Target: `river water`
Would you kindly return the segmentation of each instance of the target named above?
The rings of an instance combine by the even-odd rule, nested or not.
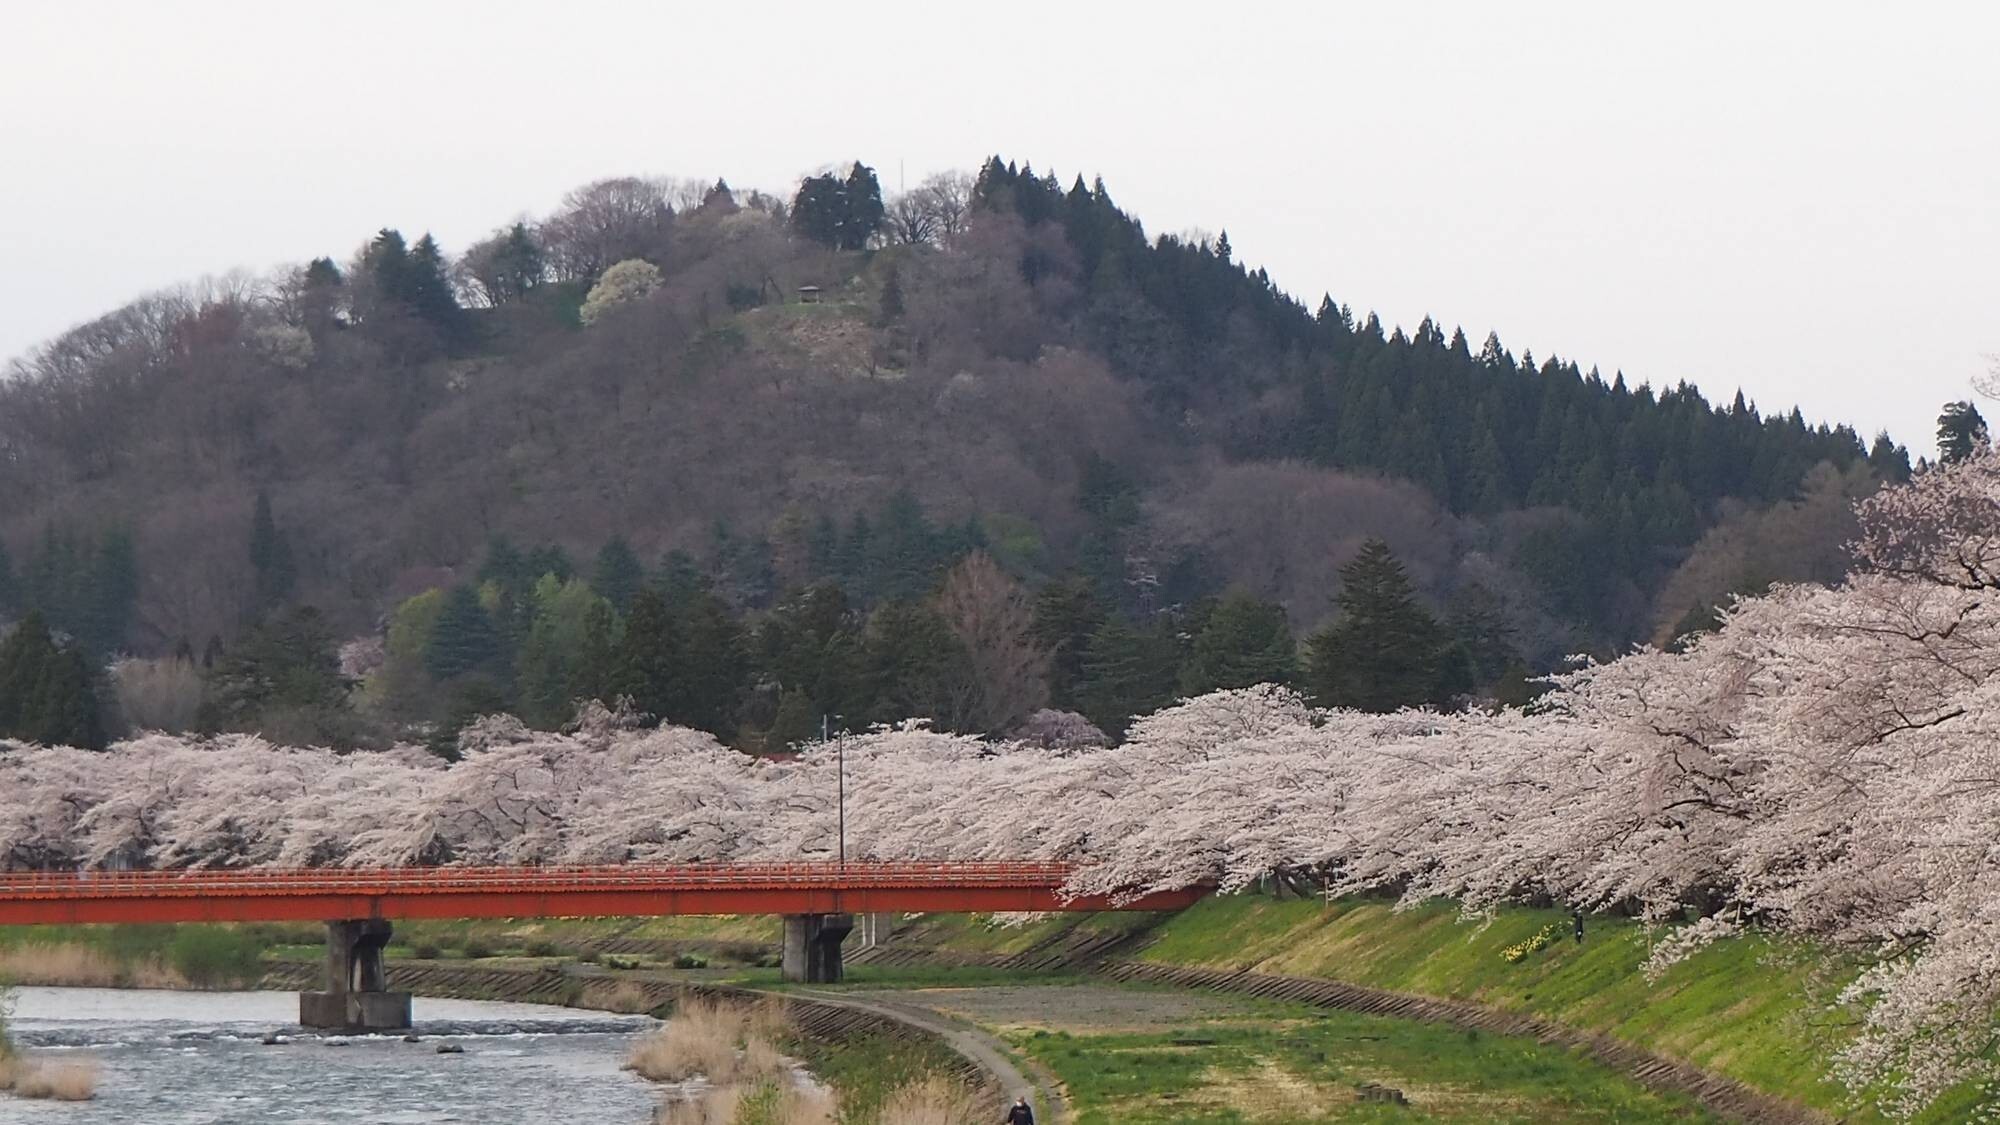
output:
[[[10,1029],[17,1044],[41,1059],[94,1058],[102,1065],[95,1100],[83,1103],[32,1102],[0,1094],[0,1123],[104,1125],[404,1125],[565,1123],[569,1125],[644,1125],[662,1090],[619,1069],[635,1037],[655,1025],[649,1018],[534,1005],[418,998],[413,1002],[418,1044],[391,1037],[320,1036],[297,1028],[297,994],[290,992],[215,993],[24,987],[15,991]],[[461,1045],[464,1054],[437,1054],[442,1043]],[[276,1046],[261,1043],[273,1031],[287,1040]]]

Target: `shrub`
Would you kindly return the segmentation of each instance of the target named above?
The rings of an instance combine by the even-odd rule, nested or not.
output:
[[[688,952],[675,956],[673,964],[676,969],[703,969],[709,966],[707,958],[698,953]]]
[[[412,956],[418,959],[429,960],[435,960],[443,956],[443,950],[436,943],[424,942],[416,945],[412,948]]]
[[[473,939],[466,942],[462,948],[463,956],[468,959],[485,959],[495,956],[495,951],[481,940]]]
[[[525,952],[531,957],[556,957],[562,955],[562,949],[555,942],[545,939],[538,939],[528,943]]]

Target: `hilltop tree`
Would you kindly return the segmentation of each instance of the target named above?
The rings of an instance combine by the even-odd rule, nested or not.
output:
[[[878,180],[873,170],[857,161],[844,179],[828,173],[803,179],[794,199],[791,214],[792,225],[803,236],[836,249],[855,251],[866,249],[882,226],[886,215]]]
[[[845,211],[841,228],[840,248],[850,250],[866,249],[881,228],[886,214],[878,179],[873,169],[857,161],[852,166],[843,185]]]
[[[1311,639],[1307,676],[1308,687],[1319,704],[1379,713],[1442,701],[1447,643],[1438,621],[1423,607],[1405,573],[1385,542],[1370,538],[1354,559],[1340,569],[1339,619]]]
[[[525,223],[518,222],[467,249],[460,261],[458,271],[463,285],[482,303],[496,307],[520,301],[546,282],[548,268],[539,242]]]
[[[1945,404],[1938,418],[1936,432],[1940,463],[1951,464],[1965,459],[1988,443],[1988,432],[1986,424],[1980,413],[1970,401],[1958,401]]]

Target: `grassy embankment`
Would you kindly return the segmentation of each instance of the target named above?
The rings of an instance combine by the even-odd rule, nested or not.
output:
[[[1166,920],[1138,958],[1153,962],[1334,979],[1395,991],[1455,999],[1539,1016],[1579,1029],[1603,1032],[1784,1098],[1856,1121],[1878,1120],[1871,1108],[1855,1106],[1846,1090],[1826,1077],[1830,1059],[1855,1030],[1850,1016],[1828,1010],[1828,1001],[1856,971],[1855,966],[1800,945],[1751,936],[1717,942],[1650,982],[1641,969],[1653,938],[1644,927],[1627,919],[1589,918],[1584,942],[1572,941],[1565,912],[1509,908],[1485,924],[1462,922],[1455,906],[1439,903],[1398,913],[1382,901],[1280,901],[1256,894],[1210,899]],[[1945,1098],[1919,1120],[1927,1122],[1961,1122],[1971,1111],[1973,1090]],[[1503,953],[1552,926],[1560,938],[1512,963]]]

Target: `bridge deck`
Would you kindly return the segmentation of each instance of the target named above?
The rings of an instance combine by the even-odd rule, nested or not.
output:
[[[1201,896],[1200,888],[1150,894],[1119,903],[1106,896],[1063,897],[1061,888],[1074,871],[1069,865],[1038,863],[794,863],[786,864],[626,865],[586,867],[439,867],[379,869],[271,868],[152,871],[0,872],[0,925],[209,921],[308,921],[367,918],[450,918],[1029,911],[1159,910],[1183,908]]]

